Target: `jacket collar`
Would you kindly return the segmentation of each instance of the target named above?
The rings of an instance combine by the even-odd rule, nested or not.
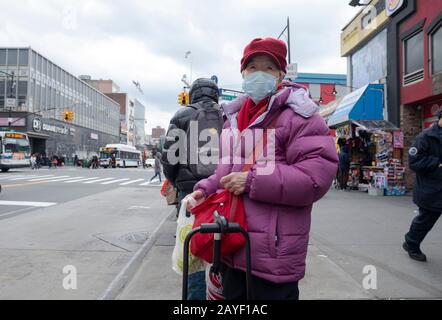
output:
[[[428,136],[430,136],[434,137],[438,139],[442,139],[440,137],[439,131],[440,127],[439,127],[438,123],[434,123],[436,124],[433,124],[431,128],[430,128],[428,132]]]

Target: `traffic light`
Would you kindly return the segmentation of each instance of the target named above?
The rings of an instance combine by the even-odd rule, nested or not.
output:
[[[186,106],[190,104],[190,97],[188,93],[184,91],[180,93],[178,97],[178,104],[182,106]]]
[[[71,111],[64,111],[63,115],[63,119],[66,121],[73,121],[73,112]]]

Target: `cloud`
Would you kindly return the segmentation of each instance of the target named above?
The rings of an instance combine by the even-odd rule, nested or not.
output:
[[[145,94],[138,98],[146,104],[149,130],[157,125],[167,126],[167,121],[178,108],[177,96],[183,85],[181,81],[182,75],[190,73],[190,60],[184,57],[185,52],[191,50],[193,79],[215,75],[219,77],[221,86],[238,90],[241,86],[239,63],[244,46],[255,37],[272,36],[276,38],[285,26],[288,15],[291,19],[292,61],[298,63],[300,72],[346,73],[346,60],[340,57],[340,33],[342,28],[359,10],[346,5],[348,1],[336,0],[277,0],[273,1],[239,0],[209,1],[193,0],[183,1],[173,0],[151,1],[140,0],[118,1],[92,0],[43,0],[39,1],[23,0],[12,1],[0,0],[0,45],[5,46],[31,46],[48,58],[75,75],[88,74],[94,78],[113,79],[124,91],[136,94],[132,81],[139,81]]]

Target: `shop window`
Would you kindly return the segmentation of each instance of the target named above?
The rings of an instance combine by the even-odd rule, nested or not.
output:
[[[404,83],[405,85],[413,83],[422,80],[424,77],[424,35],[423,31],[419,31],[421,32],[416,33],[410,37],[404,40],[404,57],[405,59],[404,64],[405,70]]]
[[[431,36],[431,66],[432,74],[434,74],[442,72],[442,23],[441,23],[438,28]]]

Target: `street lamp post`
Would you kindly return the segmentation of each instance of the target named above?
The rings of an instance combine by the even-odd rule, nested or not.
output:
[[[192,83],[193,72],[192,68],[193,70],[193,58],[192,53],[191,51],[187,51],[185,54],[185,59],[189,59],[190,63],[190,83]],[[190,60],[189,58],[190,56]]]

